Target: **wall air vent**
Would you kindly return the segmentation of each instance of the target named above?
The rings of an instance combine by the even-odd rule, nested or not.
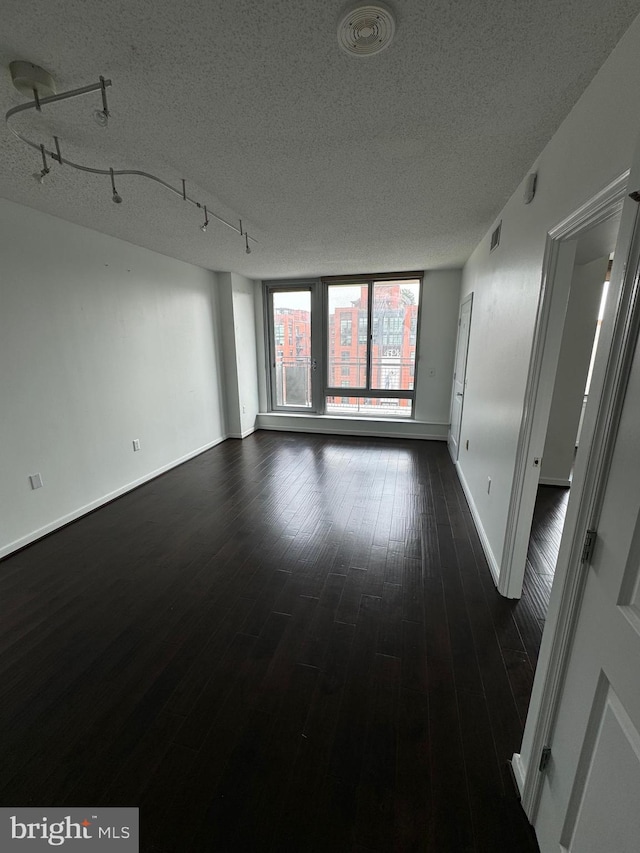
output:
[[[337,31],[339,47],[346,53],[357,56],[369,56],[384,50],[392,41],[395,31],[395,19],[390,9],[380,2],[373,5],[363,5],[350,10],[340,18]]]
[[[498,246],[500,242],[501,226],[501,221],[494,230],[491,235],[490,247],[490,251],[493,251]]]

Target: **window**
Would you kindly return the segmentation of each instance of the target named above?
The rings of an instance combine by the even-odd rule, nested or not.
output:
[[[415,378],[415,351],[417,343],[417,315],[419,304],[421,279],[416,277],[408,279],[364,279],[339,281],[334,279],[325,280],[327,313],[326,358],[330,366],[339,358],[344,358],[344,351],[338,356],[332,331],[339,323],[341,344],[351,343],[351,318],[357,316],[357,345],[350,349],[351,368],[350,375],[352,395],[348,399],[333,392],[331,381],[334,371],[328,370],[329,387],[325,389],[325,412],[343,413],[347,410],[359,414],[400,417],[410,417],[412,412]],[[343,367],[341,376],[348,375]],[[411,328],[415,331],[411,340]]]
[[[265,282],[266,310],[268,333],[270,393],[272,409],[345,414],[374,417],[411,417],[414,398],[419,308],[422,278],[421,272],[396,276],[373,276],[335,277],[309,282]]]
[[[362,312],[359,312],[358,323],[358,344],[366,344],[367,340],[368,326],[366,313]]]
[[[351,317],[349,316],[346,317],[342,316],[340,318],[340,342],[343,346],[347,345],[351,345]]]

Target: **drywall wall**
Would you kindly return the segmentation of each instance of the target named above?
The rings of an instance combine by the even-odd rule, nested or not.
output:
[[[259,396],[258,389],[255,314],[255,299],[256,283],[238,274],[232,273],[233,322],[235,335],[237,376],[241,435],[246,435],[255,429],[255,423],[259,408]]]
[[[427,270],[424,274],[421,305],[421,313],[415,407],[414,412],[415,419],[426,424],[445,425],[447,433],[450,417],[450,408],[462,275],[462,270]]]
[[[540,482],[551,485],[568,486],[574,459],[577,432],[582,411],[585,387],[594,340],[601,297],[608,264],[608,256],[574,268],[566,314],[542,460]]]
[[[235,331],[233,317],[233,293],[231,272],[218,273],[217,290],[220,308],[222,361],[224,379],[225,419],[227,434],[234,437],[240,437],[242,432],[242,425],[240,415],[240,406]]]
[[[226,415],[227,432],[230,437],[241,438],[251,433],[255,428],[256,416],[259,410],[259,401],[257,368],[255,309],[256,283],[236,273],[218,273],[218,286],[222,323],[221,333],[225,381]]]
[[[500,246],[490,253],[490,230],[464,266],[462,298],[474,291],[474,299],[461,444],[469,440],[469,449],[461,451],[458,465],[462,481],[495,575],[500,571],[532,340],[540,287],[547,232],[629,167],[640,124],[634,96],[640,81],[640,56],[636,48],[640,33],[640,20],[635,21],[532,167],[539,174],[536,197],[529,206],[522,203],[524,180],[493,223],[502,222]],[[487,492],[488,477],[492,477],[491,492]]]
[[[271,429],[396,437],[446,439],[449,425],[451,391],[462,274],[459,270],[425,270],[422,293],[418,347],[418,357],[414,419],[410,422],[397,419],[356,419],[352,417],[278,413],[268,413],[267,364],[265,356],[264,310],[261,292],[257,293],[255,311],[258,348],[260,414],[256,423],[262,428]]]
[[[0,519],[0,556],[222,439],[225,435],[216,329],[218,320],[212,273],[0,199]],[[41,473],[44,487],[32,491],[28,475]],[[140,439],[140,452],[133,452],[132,440]]]

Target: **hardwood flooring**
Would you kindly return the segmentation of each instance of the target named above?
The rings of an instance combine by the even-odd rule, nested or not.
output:
[[[550,596],[569,497],[569,488],[541,485],[538,489],[528,550],[522,597],[523,611],[529,623],[528,631],[524,632],[529,656],[535,666],[549,603]]]
[[[258,432],[243,441],[229,440],[3,561],[0,567],[0,798],[3,805],[139,805],[143,851],[150,853],[308,853],[537,851],[536,840],[516,799],[506,762],[520,745],[539,641],[537,617],[527,599],[508,601],[497,595],[445,443]]]

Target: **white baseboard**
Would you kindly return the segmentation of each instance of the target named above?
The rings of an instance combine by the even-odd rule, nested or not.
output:
[[[155,470],[79,508],[16,540],[5,546],[0,547],[0,559],[32,543],[46,535],[58,529],[126,493],[212,448],[225,440],[229,436],[225,435],[171,462],[166,464]]]
[[[243,439],[250,435],[256,431],[257,427],[255,426],[241,433],[234,433],[232,432],[228,433],[227,437],[230,438]]]
[[[476,529],[496,587],[498,587],[500,572],[500,567],[493,552],[485,531],[476,506],[465,478],[460,467],[459,463],[455,463],[455,468],[467,500]]]
[[[539,480],[539,485],[543,485],[563,487],[567,488],[571,486],[571,480],[567,479],[560,478],[540,477]]]
[[[426,434],[417,435],[397,432],[363,429],[356,431],[347,429],[323,427],[322,428],[308,427],[276,426],[271,424],[268,426],[261,426],[260,429],[264,430],[308,433],[334,435],[341,435],[355,437],[397,438],[411,440],[428,440],[447,441],[446,436]]]
[[[524,791],[525,777],[525,770],[522,764],[521,755],[517,753],[514,753],[511,760],[511,766],[513,771],[513,775],[521,797]]]
[[[344,416],[313,415],[280,413],[260,413],[257,419],[257,429],[290,432],[371,437],[447,441],[448,424],[420,422],[414,420],[359,418]]]

